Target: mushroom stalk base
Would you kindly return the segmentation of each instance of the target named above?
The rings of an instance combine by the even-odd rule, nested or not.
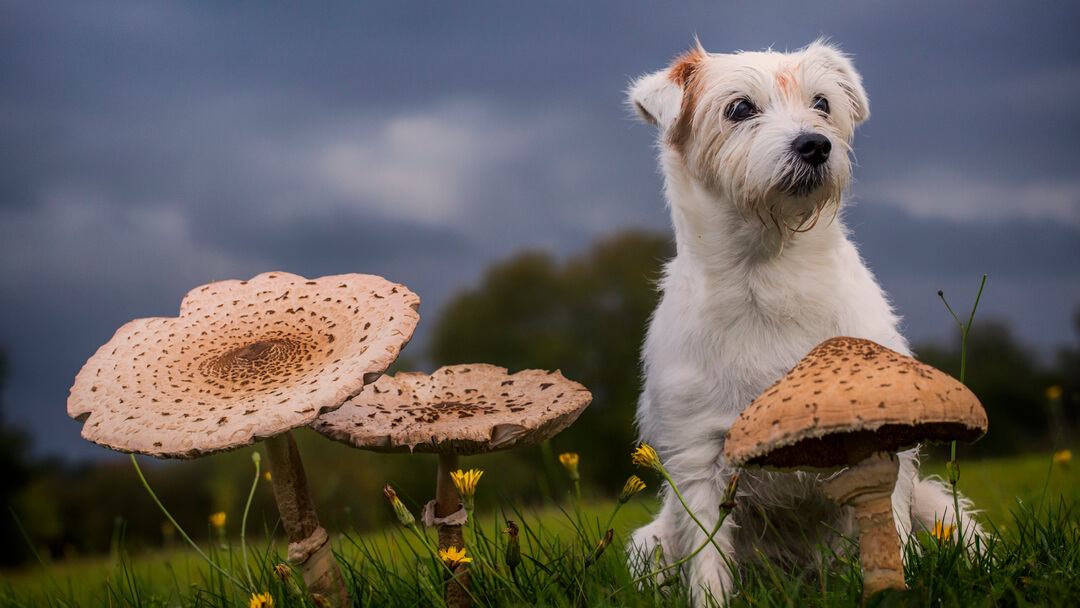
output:
[[[333,557],[327,533],[320,525],[310,492],[296,442],[290,431],[264,441],[275,497],[282,523],[289,541],[289,562],[299,569],[310,592],[320,594],[337,606],[350,606],[347,590],[338,565]]]
[[[433,511],[436,518],[447,518],[463,508],[459,494],[450,473],[458,469],[458,455],[451,453],[439,454],[435,503]],[[471,605],[471,599],[469,593],[469,577],[466,563],[461,563],[453,570],[454,580],[449,582],[447,590],[447,603],[453,608],[465,608]],[[463,525],[436,524],[440,549],[446,549],[452,546],[464,550]]]
[[[875,593],[885,589],[905,590],[905,584],[901,548],[892,512],[892,495],[898,474],[898,460],[894,454],[878,452],[821,485],[825,494],[838,503],[854,507],[859,529],[860,560],[864,576],[863,593],[864,601]]]

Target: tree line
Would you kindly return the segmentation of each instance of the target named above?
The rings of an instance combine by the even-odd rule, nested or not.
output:
[[[594,399],[577,422],[547,446],[465,459],[462,466],[485,469],[483,485],[516,501],[527,502],[565,493],[570,486],[552,455],[564,452],[578,452],[586,496],[614,496],[633,471],[628,456],[635,443],[634,415],[641,384],[639,353],[648,319],[658,299],[656,283],[673,251],[669,235],[629,231],[597,242],[585,252],[565,258],[543,252],[523,252],[489,268],[479,284],[456,295],[438,316],[426,354],[426,371],[448,364],[486,362],[517,370],[533,368],[556,370],[591,389]],[[116,458],[75,466],[54,460],[30,461],[26,434],[5,424],[0,403],[0,500],[6,506],[0,516],[0,541],[12,550],[0,552],[0,564],[18,562],[31,556],[24,534],[45,557],[108,551],[122,534],[127,546],[153,548],[173,542],[175,535],[143,489],[127,459]],[[1080,404],[1080,308],[1074,316],[1072,344],[1061,348],[1049,361],[1042,361],[1000,320],[978,318],[969,337],[965,378],[988,412],[991,430],[981,442],[961,450],[962,457],[994,457],[1068,447],[1072,442]],[[380,455],[353,450],[311,434],[298,434],[316,501],[329,524],[340,529],[363,529],[385,524],[393,517],[380,498],[382,484],[392,482],[407,503],[417,509],[430,497],[435,459],[420,455]],[[195,461],[146,464],[149,480],[178,521],[196,537],[209,538],[208,515],[224,511],[238,520],[254,471],[250,456],[253,447]],[[960,336],[958,332],[933,343],[914,345],[918,358],[955,376],[960,372]],[[249,534],[272,533],[276,515],[269,483],[262,483],[257,491]],[[0,351],[0,400],[7,362]],[[394,367],[405,370],[410,362],[402,360]],[[232,520],[228,530],[239,532]]]

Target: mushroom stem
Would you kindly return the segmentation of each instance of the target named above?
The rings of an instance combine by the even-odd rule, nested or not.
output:
[[[901,548],[892,512],[892,497],[899,468],[899,461],[893,453],[877,452],[859,463],[843,471],[833,478],[823,483],[822,488],[826,495],[838,503],[854,506],[859,529],[860,561],[864,575],[863,592],[864,601],[875,593],[885,589],[904,590],[905,586]]]
[[[291,430],[264,441],[275,497],[282,523],[289,541],[289,561],[299,569],[310,592],[322,595],[338,606],[349,606],[349,600],[342,575],[330,549],[329,537],[319,523],[296,442]]]
[[[450,473],[459,469],[459,456],[455,453],[439,453],[435,503],[433,511],[436,518],[446,518],[463,509],[460,497]],[[455,580],[449,583],[447,591],[448,605],[455,608],[468,607],[471,603],[468,590],[469,580],[466,563],[460,563],[453,570]],[[437,523],[437,528],[440,550],[452,547],[464,550],[463,526],[458,524]]]

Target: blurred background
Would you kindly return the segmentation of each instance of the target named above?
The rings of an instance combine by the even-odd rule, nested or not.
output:
[[[163,2],[0,3],[0,511],[0,561],[19,562],[30,554],[14,516],[40,551],[53,558],[107,551],[122,528],[130,546],[160,547],[176,538],[140,485],[128,459],[80,439],[80,424],[66,417],[67,392],[84,361],[133,317],[175,316],[185,292],[213,280],[244,279],[274,269],[312,277],[349,272],[374,273],[405,284],[422,297],[420,327],[395,369],[431,371],[442,364],[486,362],[511,368],[555,368],[593,390],[594,404],[550,448],[580,453],[587,497],[611,495],[630,473],[639,344],[656,297],[653,284],[672,249],[651,127],[635,122],[623,99],[632,78],[663,67],[698,38],[709,51],[795,49],[825,35],[853,56],[871,98],[871,117],[855,136],[856,170],[845,218],[868,264],[891,295],[920,358],[957,375],[961,359],[958,327],[936,294],[940,289],[965,320],[984,272],[989,276],[968,346],[967,381],[989,410],[992,431],[961,457],[971,458],[1060,449],[1071,445],[1080,399],[1080,76],[1079,4],[1055,3],[1039,7],[1005,2],[780,4],[652,3],[342,3],[320,8],[249,2]],[[393,517],[380,495],[382,483],[393,482],[413,507],[433,494],[434,458],[365,454],[301,431],[299,438],[317,502],[331,527],[367,529]],[[238,519],[254,473],[249,449],[188,462],[144,462],[150,482],[186,529],[206,529],[209,514],[223,511]],[[509,500],[524,503],[566,491],[566,480],[534,449],[463,460]],[[253,513],[259,528],[277,519],[268,482],[260,482]]]

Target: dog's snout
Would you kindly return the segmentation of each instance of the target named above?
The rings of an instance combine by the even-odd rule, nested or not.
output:
[[[831,142],[826,136],[815,133],[804,133],[796,138],[793,142],[792,146],[796,153],[807,163],[812,166],[819,166],[827,161],[832,147]]]

